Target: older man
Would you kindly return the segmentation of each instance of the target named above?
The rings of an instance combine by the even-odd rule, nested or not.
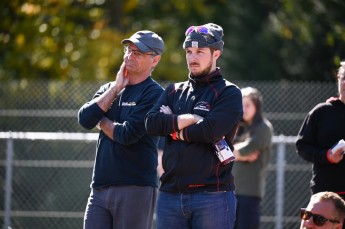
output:
[[[144,118],[164,89],[150,77],[152,72],[159,62],[164,48],[164,43],[160,36],[151,31],[144,30],[134,34],[128,39],[123,40],[124,48],[124,60],[117,74],[116,80],[101,86],[92,99],[81,107],[79,111],[79,123],[88,130],[97,126],[100,130],[99,138],[97,142],[96,155],[91,186],[92,190],[87,205],[84,220],[84,229],[151,229],[158,185],[157,172],[157,146],[158,138],[146,134]]]

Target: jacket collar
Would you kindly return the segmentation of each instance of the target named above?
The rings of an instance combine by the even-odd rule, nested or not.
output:
[[[191,82],[193,84],[209,84],[210,82],[218,80],[222,78],[221,73],[221,71],[219,67],[217,67],[215,71],[205,76],[201,77],[194,77],[189,74],[189,82]]]

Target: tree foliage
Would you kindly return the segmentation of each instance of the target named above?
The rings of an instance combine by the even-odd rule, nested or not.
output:
[[[138,30],[147,29],[157,32],[164,39],[166,47],[160,64],[154,72],[154,77],[161,80],[186,80],[187,70],[182,45],[186,28],[190,26],[213,22],[223,26],[225,34],[224,38],[225,44],[224,51],[219,63],[225,76],[230,79],[277,80],[309,80],[328,81],[333,80],[334,72],[345,55],[345,20],[344,16],[345,3],[341,0],[284,0],[280,1],[266,0],[251,1],[235,0],[230,1],[222,0],[167,0],[163,2],[159,0],[39,0],[33,1],[5,0],[0,5],[1,18],[0,25],[0,80],[11,79],[41,79],[86,80],[112,80],[122,61],[123,55],[121,40],[129,36]]]

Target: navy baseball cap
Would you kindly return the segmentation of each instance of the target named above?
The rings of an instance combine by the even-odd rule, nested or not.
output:
[[[147,30],[142,30],[144,31],[139,31],[135,33],[129,38],[122,40],[121,44],[125,44],[132,43],[137,46],[140,51],[145,53],[148,52],[153,52],[158,55],[162,54],[164,50],[164,42],[161,37],[157,34],[151,31]]]

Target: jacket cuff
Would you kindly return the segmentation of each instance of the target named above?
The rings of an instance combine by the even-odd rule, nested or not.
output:
[[[173,128],[174,132],[178,132],[179,131],[178,126],[178,115],[173,115],[173,121],[172,119],[173,124]]]

